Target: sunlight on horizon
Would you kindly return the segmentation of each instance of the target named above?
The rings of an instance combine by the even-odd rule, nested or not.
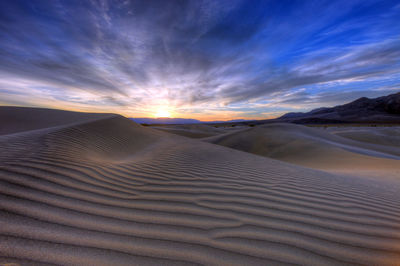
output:
[[[278,117],[289,112],[307,112],[324,106],[329,107],[353,101],[363,97],[376,98],[400,91],[400,46],[398,17],[400,9],[399,1],[302,1],[289,4],[281,1],[182,1],[121,1],[101,0],[78,5],[65,1],[0,1],[0,8],[3,12],[0,21],[0,105],[45,107],[89,112],[116,113],[129,117],[167,117],[206,120],[268,119]],[[313,12],[319,14],[319,20],[312,16]]]
[[[153,115],[157,118],[169,118],[171,117],[171,113],[168,109],[167,107],[162,107],[158,108],[155,114]]]

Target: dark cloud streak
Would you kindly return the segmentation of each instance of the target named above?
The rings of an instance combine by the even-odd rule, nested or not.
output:
[[[394,25],[390,31],[387,27],[400,16],[394,2],[364,1],[307,2],[279,1],[272,2],[262,1],[100,1],[0,1],[0,73],[52,85],[56,91],[58,87],[78,89],[97,95],[108,105],[128,106],[130,100],[149,101],[166,92],[165,98],[176,106],[210,103],[229,105],[258,99],[263,100],[278,92],[285,92],[304,86],[316,86],[323,83],[347,80],[386,77],[399,72],[400,53],[399,26]]]

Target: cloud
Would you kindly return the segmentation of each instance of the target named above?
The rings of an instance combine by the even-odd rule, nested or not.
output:
[[[10,89],[3,88],[0,94],[17,96],[22,92],[44,100],[56,99],[68,105],[75,104],[96,108],[100,105],[120,112],[141,113],[152,105],[164,104],[176,109],[195,110],[202,108],[217,108],[220,113],[245,104],[259,114],[276,112],[257,106],[279,95],[281,104],[293,103],[288,93],[299,88],[306,88],[297,100],[304,100],[303,108],[314,104],[307,95],[326,93],[337,93],[338,82],[344,93],[346,84],[358,95],[367,90],[371,79],[385,79],[400,71],[400,42],[398,38],[399,27],[395,22],[397,10],[393,3],[380,4],[376,1],[328,1],[295,3],[256,1],[120,1],[52,1],[48,2],[8,1],[0,2],[0,65],[0,74],[3,86],[10,80],[20,80]],[[322,98],[317,98],[322,105],[327,102]]]

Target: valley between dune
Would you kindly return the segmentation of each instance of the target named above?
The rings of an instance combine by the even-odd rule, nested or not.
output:
[[[22,122],[26,112],[17,108],[1,109],[0,150],[0,264],[13,263],[24,265],[52,264],[69,265],[354,265],[400,265],[400,200],[399,147],[380,142],[366,133],[357,137],[349,137],[350,133],[341,131],[337,133],[284,124],[227,132],[205,134],[208,138],[194,139],[139,125],[122,116],[109,114],[88,114],[39,109],[28,110],[38,121]],[[362,175],[363,170],[376,174]],[[35,112],[42,112],[44,116],[35,116]],[[328,165],[336,165],[336,169],[329,169]],[[301,157],[298,150],[305,150]]]

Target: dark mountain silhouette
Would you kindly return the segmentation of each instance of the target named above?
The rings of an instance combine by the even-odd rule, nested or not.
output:
[[[398,93],[371,99],[363,97],[349,103],[329,108],[326,107],[315,109],[309,112],[303,113],[287,113],[276,120],[298,123],[334,123],[353,122],[396,123],[400,122],[400,92]]]
[[[294,112],[288,113],[276,119],[260,120],[241,120],[243,119],[224,121],[200,121],[195,119],[173,118],[130,118],[134,121],[141,124],[213,124],[217,123],[226,124],[251,125],[255,125],[278,122],[287,122],[301,124],[326,124],[349,123],[400,123],[400,92],[398,93],[371,99],[363,97],[349,103],[332,107],[323,107],[315,109],[309,112]]]

